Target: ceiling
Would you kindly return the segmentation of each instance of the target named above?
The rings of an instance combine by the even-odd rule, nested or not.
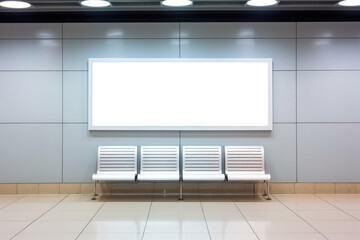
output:
[[[360,21],[360,7],[344,7],[337,4],[339,0],[279,0],[278,5],[266,7],[253,7],[245,5],[247,0],[193,0],[193,5],[188,7],[174,8],[161,6],[160,0],[109,0],[112,6],[103,8],[95,8],[85,7],[80,4],[80,0],[26,0],[33,5],[31,8],[18,10],[3,8],[0,7],[0,22],[151,22],[241,22],[255,22],[270,21],[274,22],[305,21]]]
[[[160,0],[109,0],[111,3],[111,7],[101,8],[82,7],[79,0],[28,0],[27,2],[31,3],[33,7],[28,9],[18,10],[0,8],[0,12],[39,12],[43,11],[50,12],[60,12],[83,11],[161,11],[210,11],[227,11],[242,10],[247,11],[270,10],[282,10],[286,11],[291,10],[352,10],[356,9],[360,11],[360,7],[344,7],[337,5],[339,0],[280,0],[279,4],[275,6],[265,7],[251,7],[246,5],[246,0],[194,0],[191,7],[173,8],[161,6]]]

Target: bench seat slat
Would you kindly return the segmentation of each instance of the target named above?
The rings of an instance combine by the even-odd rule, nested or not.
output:
[[[137,146],[98,146],[97,173],[92,175],[92,179],[95,181],[135,181],[137,172]]]
[[[141,146],[140,169],[140,173],[138,176],[138,181],[176,181],[180,180],[179,165],[179,146]]]
[[[221,146],[183,146],[183,181],[224,181],[225,176],[222,172],[221,155]]]
[[[227,177],[229,181],[269,181],[271,178],[270,174],[260,174],[256,173],[252,174],[233,174],[229,173],[228,175],[227,173]]]
[[[265,169],[264,150],[262,146],[225,146],[225,174],[227,175],[228,181],[244,180],[255,181],[255,180],[262,181],[269,181],[271,178],[270,174],[265,174]]]

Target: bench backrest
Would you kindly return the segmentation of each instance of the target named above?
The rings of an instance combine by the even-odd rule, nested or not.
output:
[[[210,173],[222,173],[221,154],[221,146],[183,146],[183,173],[200,173],[202,172],[207,174]]]
[[[97,173],[106,174],[111,174],[115,172],[118,173],[124,172],[129,173],[137,173],[137,146],[99,146],[98,149]]]
[[[141,146],[141,167],[140,172],[141,174],[152,173],[160,174],[162,173],[167,174],[170,172],[179,174],[179,146]]]
[[[225,174],[232,173],[243,173],[245,174],[250,173],[265,173],[264,152],[264,148],[261,146],[225,146]]]

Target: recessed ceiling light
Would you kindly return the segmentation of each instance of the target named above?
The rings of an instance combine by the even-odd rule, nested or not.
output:
[[[249,0],[246,4],[250,6],[254,6],[258,7],[267,6],[275,5],[279,2],[276,0]]]
[[[338,4],[342,6],[360,6],[360,0],[342,0],[344,1],[340,1]]]
[[[162,5],[172,7],[178,7],[189,6],[193,4],[194,3],[190,0],[165,0],[161,2]]]
[[[88,7],[106,7],[111,5],[110,2],[103,0],[83,0],[85,1],[81,1],[81,5]]]
[[[2,1],[1,3],[0,1],[0,6],[2,7],[18,9],[28,8],[32,5],[26,2],[20,1]]]

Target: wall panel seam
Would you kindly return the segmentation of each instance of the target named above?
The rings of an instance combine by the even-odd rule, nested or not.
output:
[[[360,68],[358,69],[315,69],[301,70],[297,70],[297,72],[360,72]]]
[[[349,39],[360,40],[360,37],[299,37],[297,38],[301,40],[304,39],[308,39],[312,40],[317,39],[325,39],[329,40],[333,39],[337,40],[338,39],[342,40],[343,39]]]
[[[295,120],[297,124],[298,121],[298,78],[298,60],[298,35],[298,22],[295,22],[295,38],[296,36],[295,43],[295,68],[296,72],[295,77]],[[298,181],[298,130],[297,126],[299,126],[296,124],[295,129],[295,160],[296,164],[295,165],[296,169],[295,173],[296,173],[295,179],[297,183]]]
[[[36,124],[40,125],[38,124],[49,125],[59,125],[63,123],[61,122],[0,122],[0,124],[7,125],[11,124],[18,125],[27,125]]]
[[[24,70],[20,69],[16,70],[9,70],[4,69],[0,70],[0,72],[57,72],[62,73],[62,70]]]
[[[133,37],[131,38],[64,38],[61,40],[166,40],[173,39],[177,40],[178,38],[179,37],[174,37],[154,38],[156,37],[152,38]]]
[[[61,43],[61,50],[62,48],[61,55],[61,60],[62,78],[62,121],[61,140],[61,182],[63,182],[64,176],[64,70],[63,72],[64,66],[64,23],[61,23],[61,31],[62,36]]]
[[[185,37],[187,38],[182,38],[180,39],[189,40],[296,40],[296,38],[275,38],[277,37],[269,38],[239,38],[233,37],[235,38],[230,38],[212,37],[205,37],[193,38]]]

